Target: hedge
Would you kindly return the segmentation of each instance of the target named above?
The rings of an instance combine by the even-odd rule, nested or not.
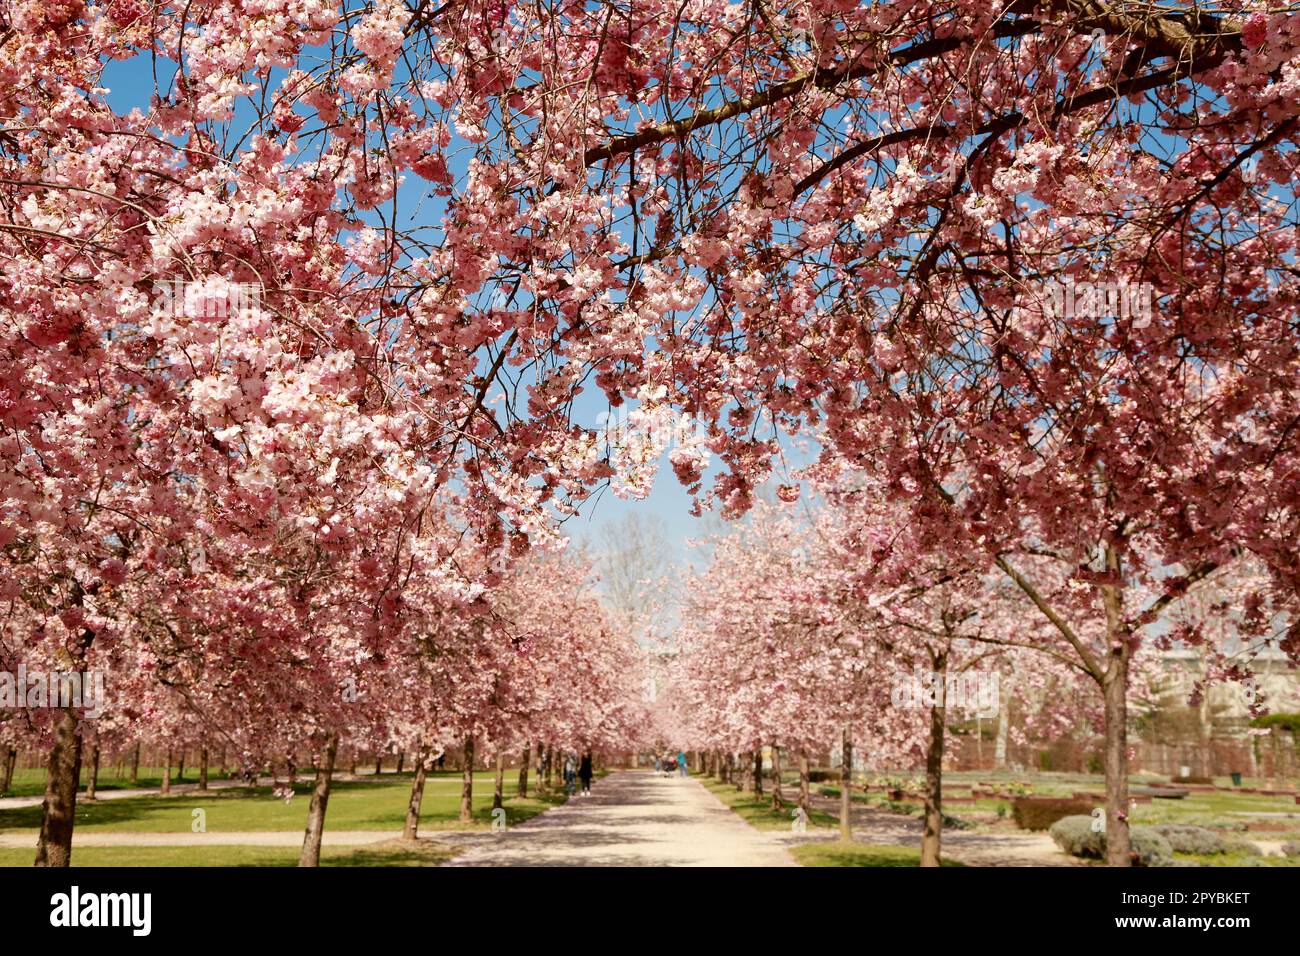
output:
[[[1092,801],[1067,798],[1035,798],[1021,797],[1014,800],[1012,806],[1015,824],[1022,829],[1034,831],[1048,830],[1057,820],[1074,815],[1089,815],[1093,807]]]
[[[1104,832],[1095,832],[1093,828],[1094,819],[1090,816],[1066,816],[1050,827],[1051,838],[1065,852],[1075,857],[1105,859],[1106,837]],[[1173,850],[1169,841],[1153,828],[1139,825],[1130,827],[1130,838],[1134,866],[1150,867],[1169,866],[1174,863]]]

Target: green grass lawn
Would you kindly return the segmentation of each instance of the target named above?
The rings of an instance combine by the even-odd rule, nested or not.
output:
[[[297,830],[304,828],[312,784],[305,779],[295,787],[295,797],[288,803],[272,795],[270,788],[217,790],[201,795],[193,791],[163,798],[155,796],[88,802],[78,799],[76,832],[191,832],[193,809],[205,810],[207,832]],[[400,830],[404,823],[412,775],[385,774],[381,777],[333,783],[326,821],[327,830]],[[474,774],[474,823],[461,825],[458,820],[461,781],[459,772],[429,773],[420,815],[422,829],[461,829],[489,827],[494,775],[491,771]],[[565,800],[563,795],[517,797],[517,778],[507,775],[504,792],[508,823],[520,823]],[[0,830],[35,831],[40,828],[40,806],[0,810]]]
[[[783,790],[786,797],[783,808],[778,810],[772,807],[770,791],[757,800],[751,792],[736,791],[734,784],[722,783],[705,775],[696,778],[735,813],[759,830],[789,830],[794,822],[792,812],[798,801],[792,802],[790,797],[797,797],[797,785],[792,789]],[[813,810],[809,815],[807,822],[809,826],[838,826],[838,819],[818,810]]]
[[[878,846],[835,840],[835,841],[804,844],[791,848],[790,852],[801,865],[813,867],[919,867],[920,849],[894,846]],[[941,859],[941,867],[959,867],[965,865],[951,860]]]
[[[210,867],[296,867],[299,854],[298,847],[211,846],[207,847],[90,847],[74,848],[72,862],[73,867],[178,867],[187,866]],[[436,865],[454,856],[456,851],[427,841],[409,844],[394,840],[361,847],[326,847],[322,849],[321,865],[327,867],[356,866],[423,866]],[[0,867],[31,867],[35,851],[28,849],[0,849]]]

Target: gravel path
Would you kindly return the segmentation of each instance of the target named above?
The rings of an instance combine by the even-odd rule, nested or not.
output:
[[[577,796],[540,816],[499,833],[440,833],[439,841],[468,848],[447,866],[792,866],[796,864],[777,840],[761,833],[735,815],[695,779],[657,776],[647,770],[621,770],[595,782],[590,797]]]

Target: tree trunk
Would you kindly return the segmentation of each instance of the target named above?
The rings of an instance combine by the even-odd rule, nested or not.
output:
[[[182,748],[179,755],[177,774],[176,779],[178,783],[183,782],[184,776],[185,753],[185,749]]]
[[[801,750],[799,761],[800,784],[799,795],[799,805],[806,815],[811,813],[809,770],[809,762],[807,750]]]
[[[209,757],[207,748],[205,746],[200,748],[200,759],[198,785],[198,789],[204,791],[208,789],[208,763]]]
[[[1105,705],[1105,742],[1104,765],[1106,780],[1106,861],[1108,866],[1132,866],[1128,816],[1127,701],[1128,668],[1131,651],[1130,636],[1123,624],[1122,596],[1115,586],[1103,585],[1102,592],[1107,622],[1108,653],[1102,688]],[[1118,576],[1119,560],[1113,548],[1108,545],[1106,554],[1108,569]]]
[[[761,798],[762,794],[762,777],[763,761],[761,747],[753,751],[753,787],[755,798]]]
[[[396,769],[396,773],[401,774],[404,768],[405,751],[404,749],[399,751]]]
[[[91,749],[88,779],[85,799],[89,801],[95,800],[96,796],[100,763],[100,747],[97,741]]]
[[[781,769],[779,748],[775,742],[772,746],[772,774],[773,778],[772,791],[772,803],[773,809],[779,810],[784,808],[784,801],[781,786]]]
[[[464,747],[461,800],[459,811],[459,820],[464,824],[472,821],[473,762],[474,758],[474,740],[472,735],[467,735],[464,741]]]
[[[133,750],[130,775],[130,785],[134,787],[138,786],[138,780],[141,751],[141,746],[139,741],[137,740],[134,746]]]
[[[375,776],[378,777],[382,772],[382,755],[376,756],[375,772]]]
[[[503,805],[503,795],[505,764],[505,760],[504,751],[498,750],[495,759],[495,772],[494,792],[492,808],[494,810],[501,809]]]
[[[169,795],[171,787],[171,763],[172,755],[169,747],[165,753],[165,763],[160,791],[160,795]]]
[[[317,768],[303,844],[298,865],[300,867],[319,867],[324,825],[339,737],[337,733],[331,733],[327,739],[320,763]]]
[[[528,783],[531,755],[531,746],[526,745],[523,752],[521,766],[518,781],[517,796],[525,799],[528,795]]]
[[[930,710],[930,730],[926,758],[926,776],[924,800],[924,826],[920,860],[921,867],[938,867],[940,863],[940,851],[942,824],[941,796],[942,768],[946,722],[946,675],[947,651],[931,655],[935,677],[936,693],[945,695]]]
[[[5,755],[3,768],[3,772],[0,776],[0,794],[8,792],[11,788],[16,765],[17,750],[14,746],[5,747]]]
[[[840,837],[845,840],[852,840],[851,815],[852,749],[851,731],[847,726],[843,729],[842,738],[841,769],[840,778]]]
[[[416,840],[418,836],[418,828],[422,801],[426,780],[426,764],[428,757],[428,751],[421,747],[416,750],[416,765],[403,833],[403,840]]]
[[[1007,746],[1009,737],[1010,717],[1009,709],[1010,701],[1010,681],[1002,680],[999,685],[999,700],[998,723],[995,741],[994,769],[1005,769],[1007,765]]]
[[[554,785],[554,749],[553,745],[547,745],[545,752],[544,765],[545,763],[545,784],[547,791],[553,791]]]
[[[71,847],[81,760],[81,738],[77,732],[78,718],[75,710],[70,707],[63,711],[55,728],[55,738],[49,755],[41,824],[35,865],[43,867],[66,867],[70,865]]]
[[[1129,828],[1127,811],[1129,802],[1127,774],[1126,695],[1128,652],[1126,642],[1123,651],[1111,656],[1111,665],[1103,685],[1105,708],[1105,744],[1104,759],[1106,802],[1106,848],[1107,864],[1111,866],[1131,866]]]

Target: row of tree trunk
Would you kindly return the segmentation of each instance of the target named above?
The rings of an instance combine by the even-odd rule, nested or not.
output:
[[[926,867],[939,866],[942,826],[942,769],[946,724],[945,706],[931,707],[930,728],[926,754],[926,779],[924,791],[924,825],[920,863]],[[739,774],[736,754],[713,751],[705,756],[703,763],[705,773],[723,783],[731,783],[739,790],[747,790],[761,798],[763,791],[763,765],[761,749],[742,754],[739,766],[751,768],[749,773]],[[845,727],[841,740],[839,828],[842,840],[852,840],[852,790],[853,740],[850,730]],[[805,822],[811,813],[810,760],[806,749],[798,752],[799,785],[797,806]],[[777,811],[787,807],[782,788],[781,772],[781,749],[775,745],[771,747],[772,759],[771,807]],[[940,682],[945,678],[947,653],[935,654],[933,663]]]

